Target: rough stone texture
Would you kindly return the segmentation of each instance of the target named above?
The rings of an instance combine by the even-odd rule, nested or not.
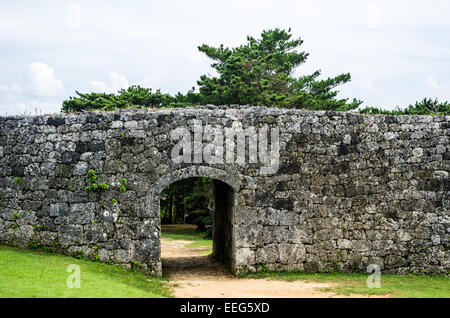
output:
[[[256,271],[264,264],[269,270],[342,271],[365,270],[369,264],[379,264],[384,272],[401,273],[413,272],[448,273],[450,268],[449,253],[450,216],[449,209],[450,117],[362,115],[336,112],[237,107],[204,107],[170,110],[125,111],[30,117],[0,117],[0,241],[20,246],[42,246],[66,253],[95,257],[100,260],[148,269],[155,275],[161,274],[160,243],[159,194],[164,187],[175,181],[190,177],[206,176],[225,182],[235,191],[232,207],[231,266],[237,273],[246,270]],[[193,119],[219,127],[231,127],[233,122],[240,122],[245,127],[267,125],[280,128],[280,167],[274,175],[262,176],[253,164],[175,164],[171,159],[171,150],[176,142],[170,139],[170,131],[181,126],[189,126]],[[98,183],[109,183],[109,191],[85,193],[84,189],[88,184],[86,174],[89,169],[97,170]],[[122,177],[128,180],[127,192],[118,191]]]

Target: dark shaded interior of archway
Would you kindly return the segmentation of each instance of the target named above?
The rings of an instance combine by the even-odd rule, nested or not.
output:
[[[207,267],[213,268],[221,264],[225,268],[229,268],[232,256],[232,218],[234,198],[234,190],[227,184],[219,180],[214,179],[197,177],[180,180],[169,185],[161,192],[160,208],[162,239],[172,234],[171,241],[162,243],[161,252],[163,260],[163,271],[170,275],[169,271],[197,271]],[[174,240],[179,237],[183,240],[189,240],[189,234],[194,233],[198,237],[205,237],[213,240],[211,255],[198,255],[191,250],[181,250]],[[180,232],[179,236],[173,235]]]
[[[213,229],[212,233],[213,239],[213,256],[222,263],[229,264],[232,256],[232,216],[234,197],[234,191],[230,186],[223,182],[214,179],[214,188],[215,208],[213,222]]]

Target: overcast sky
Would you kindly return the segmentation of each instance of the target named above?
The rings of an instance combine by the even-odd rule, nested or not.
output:
[[[450,0],[368,1],[363,0],[327,1],[240,0],[144,1],[133,0],[123,1],[38,1],[2,1],[0,3],[0,115],[24,113],[48,113],[59,112],[63,100],[74,95],[76,90],[83,92],[115,92],[121,88],[136,85],[157,88],[170,93],[185,92],[193,86],[202,74],[213,74],[210,60],[196,49],[200,44],[235,46],[245,43],[247,34],[258,37],[262,30],[291,27],[293,35],[304,40],[301,50],[311,53],[307,62],[298,68],[297,74],[306,74],[322,69],[322,78],[348,72],[352,75],[352,82],[340,87],[340,97],[355,97],[363,100],[367,106],[376,106],[391,109],[398,105],[405,106],[425,97],[450,100]]]

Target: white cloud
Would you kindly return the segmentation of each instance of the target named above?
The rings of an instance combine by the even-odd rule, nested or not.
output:
[[[449,96],[450,88],[450,81],[448,80],[438,80],[434,78],[436,77],[432,75],[427,78],[428,90],[427,94],[423,96],[425,97],[436,98],[442,101],[449,101],[450,99],[450,94]]]
[[[23,85],[15,83],[0,85],[0,115],[34,114],[59,112],[61,105],[60,100],[61,96],[59,93],[63,86],[62,82],[55,78],[55,73],[53,69],[44,63],[37,62],[29,64],[24,76],[26,81]]]
[[[109,85],[102,81],[95,81],[93,80],[89,81],[89,83],[91,87],[94,92],[114,93],[123,88],[127,88],[130,86],[126,77],[115,72],[111,72],[109,74],[110,76],[110,80],[111,84]]]
[[[25,103],[19,102],[15,102],[17,103],[7,104],[0,104],[0,115],[11,115],[24,114],[26,110],[26,106]]]
[[[91,80],[93,81],[89,81],[89,83],[92,89],[92,91],[97,92],[102,92],[109,93],[111,92],[111,88],[109,87],[108,86],[105,82],[101,81],[95,81]]]
[[[112,72],[110,73],[111,81],[111,87],[116,90],[123,88],[127,88],[129,85],[129,84],[125,76],[120,75],[114,72]]]
[[[14,83],[12,84],[4,85],[0,85],[0,93],[11,93],[15,94],[22,93],[23,91],[22,87],[18,84]]]
[[[66,13],[67,11],[66,23],[68,28],[73,29],[80,28],[81,24],[81,12],[80,5],[78,4],[71,4],[67,6]]]
[[[32,114],[38,114],[43,113],[41,114],[59,113],[61,109],[61,103],[57,101],[49,101],[45,102],[34,100],[27,104],[27,111]]]
[[[27,74],[26,75],[27,79],[31,86],[33,95],[42,96],[56,96],[63,87],[63,82],[55,78],[55,73],[53,69],[49,66],[43,63],[39,62],[34,62],[29,65]]]
[[[45,102],[34,100],[26,102],[18,102],[18,101],[8,104],[0,104],[0,115],[9,115],[30,114],[34,115],[41,114],[59,113],[62,105],[58,102]]]
[[[152,89],[156,87],[157,89],[163,82],[161,78],[161,77],[153,75],[147,75],[140,81],[139,85],[144,86],[142,87],[152,88]]]

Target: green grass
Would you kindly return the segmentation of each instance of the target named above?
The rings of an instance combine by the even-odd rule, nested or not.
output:
[[[196,229],[191,227],[177,226],[164,226],[163,224],[161,231],[161,237],[165,239],[172,240],[185,240],[200,241],[211,242],[212,244],[212,239],[204,239],[206,233],[197,231]]]
[[[381,274],[381,288],[368,288],[366,282],[369,274],[328,273],[278,272],[261,272],[259,273],[250,273],[243,275],[248,278],[267,278],[277,280],[295,281],[296,280],[319,282],[337,283],[337,286],[324,289],[323,290],[337,293],[343,295],[357,294],[364,295],[388,295],[389,297],[412,298],[450,298],[450,277],[417,275],[406,275],[408,276]]]
[[[212,248],[212,240],[208,239],[202,239],[186,245],[186,247],[191,248],[198,248],[207,247]]]
[[[73,297],[84,297],[88,298],[109,297],[132,298],[130,297],[151,298],[171,297],[170,289],[165,285],[165,279],[151,277],[116,265],[112,265],[50,253],[13,248],[0,245],[0,297],[9,298],[37,297],[41,298],[56,297],[60,298]],[[71,264],[79,265],[81,272],[81,288],[67,288],[66,281],[71,273],[66,272],[67,266]]]
[[[97,262],[33,250],[26,250],[4,246],[0,246],[0,297],[8,298],[29,297],[119,297],[123,298],[132,297],[152,298],[172,296],[165,279],[152,277],[114,265],[110,265]],[[450,298],[450,277],[411,275],[406,276],[382,274],[381,279],[381,288],[368,288],[366,282],[368,274],[284,272],[262,272],[258,273],[247,273],[243,276],[256,279],[263,278],[290,281],[300,280],[305,281],[332,283],[337,285],[323,290],[343,295],[357,294],[362,295],[386,295],[390,297],[439,298]],[[197,231],[192,228],[170,228],[162,231],[162,237],[173,240],[187,240],[194,241],[186,247],[212,247],[212,240],[203,238],[205,234]],[[70,274],[66,270],[71,263],[80,266],[81,272],[81,289],[66,287],[66,281]],[[211,254],[211,249],[199,252],[203,254]]]
[[[200,232],[195,229],[196,228],[188,227],[181,225],[179,226],[162,226],[161,237],[168,240],[184,240],[193,241],[192,243],[185,245],[188,248],[208,248],[208,250],[200,252],[202,254],[212,254],[212,247],[213,243],[212,239],[205,239],[206,232]]]

